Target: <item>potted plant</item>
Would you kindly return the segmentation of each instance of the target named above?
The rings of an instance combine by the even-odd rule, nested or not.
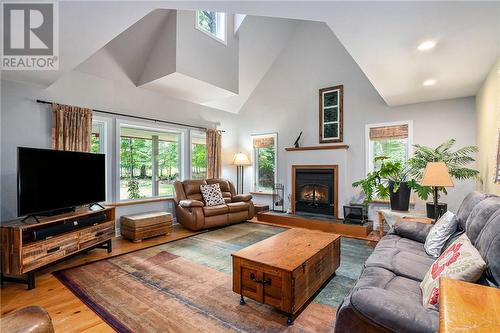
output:
[[[409,184],[415,191],[421,200],[428,200],[429,194],[433,193],[432,188],[419,185],[420,180],[422,179],[423,173],[428,162],[444,162],[448,167],[450,176],[458,180],[473,179],[480,180],[479,171],[467,167],[470,163],[476,161],[471,155],[478,151],[477,146],[467,146],[453,151],[452,149],[456,141],[455,139],[450,139],[435,148],[431,148],[423,145],[414,145],[414,156],[408,160],[412,177],[414,178]],[[433,202],[426,202],[427,217],[434,218],[435,210]],[[443,203],[439,203],[439,192],[447,193],[446,188],[438,188],[438,211],[447,211],[447,204]]]
[[[367,203],[373,200],[374,196],[381,199],[385,199],[390,198],[391,208],[392,210],[408,211],[411,189],[409,175],[410,177],[410,169],[401,162],[397,161],[396,162],[388,160],[387,156],[383,156],[375,158],[375,162],[381,161],[380,168],[367,174],[366,178],[357,181],[353,183],[353,187],[361,187],[365,195],[364,202]]]

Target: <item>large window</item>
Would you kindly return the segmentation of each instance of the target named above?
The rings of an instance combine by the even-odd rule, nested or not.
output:
[[[384,156],[388,157],[393,161],[400,161],[406,164],[411,148],[411,122],[407,121],[408,122],[391,123],[368,125],[367,128],[367,168],[369,172],[380,169],[380,161],[376,162],[373,160],[377,157]]]
[[[192,131],[191,134],[191,179],[206,179],[206,132],[196,132]]]
[[[277,134],[271,134],[269,135],[259,135],[253,136],[253,145],[254,155],[253,159],[254,169],[254,178],[255,182],[254,187],[256,192],[268,192],[272,191],[277,179],[276,169],[277,163],[276,164],[277,158],[276,150],[277,142]]]
[[[148,129],[131,125],[126,125],[122,124],[119,129],[120,131],[120,163],[119,167],[120,183],[119,196],[121,200],[153,197],[158,196],[171,196],[174,194],[173,187],[173,181],[180,179],[181,171],[180,157],[181,143],[181,133],[173,131],[166,131],[154,129]]]
[[[224,13],[220,13],[213,11],[207,11],[204,10],[200,11],[196,11],[196,16],[195,20],[196,24],[195,23],[196,28],[212,37],[221,42],[225,44],[226,40],[226,16]]]

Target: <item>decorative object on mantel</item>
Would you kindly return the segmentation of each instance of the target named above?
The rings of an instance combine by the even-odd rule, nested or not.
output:
[[[273,187],[273,211],[278,212],[285,212],[284,203],[284,186],[283,184],[275,183]]]
[[[237,193],[239,194],[243,194],[244,178],[244,166],[249,165],[251,164],[246,154],[240,152],[236,154],[235,155],[233,159],[233,165],[237,165]]]
[[[316,150],[329,150],[344,149],[346,150],[350,147],[347,145],[319,145],[318,146],[314,146],[294,147],[286,147],[285,150],[288,151],[297,151]]]
[[[326,143],[343,142],[343,85],[338,85],[336,86],[319,89],[319,143]]]
[[[457,140],[450,139],[435,148],[419,145],[414,145],[414,156],[407,161],[411,168],[412,176],[416,179],[410,184],[421,200],[427,200],[429,195],[433,192],[433,187],[423,186],[418,183],[422,178],[428,162],[444,162],[447,166],[451,177],[459,180],[472,179],[481,181],[479,171],[466,167],[475,160],[471,155],[478,151],[478,147],[474,146],[466,146],[453,151],[451,149]],[[434,218],[435,209],[433,203],[427,202],[427,217]],[[438,211],[447,211],[447,204],[438,202]],[[439,192],[447,193],[445,188],[438,188],[438,200],[439,198]]]
[[[452,180],[449,174],[449,170],[447,166],[444,162],[428,162],[421,181],[421,186],[432,186],[434,191],[434,218],[436,222],[444,212],[439,210],[438,205],[438,188],[449,187],[453,187],[454,185]]]
[[[299,141],[303,132],[301,131],[299,135],[296,140],[295,139],[294,146],[295,148],[299,148]]]
[[[398,161],[394,162],[389,160],[387,156],[379,156],[374,159],[375,163],[381,161],[380,168],[367,174],[366,178],[357,181],[353,183],[353,187],[357,187],[361,186],[365,195],[364,202],[368,203],[372,201],[374,196],[380,199],[386,199],[390,197],[391,209],[401,211],[408,211],[411,191],[411,181],[409,177],[410,173],[409,167]]]

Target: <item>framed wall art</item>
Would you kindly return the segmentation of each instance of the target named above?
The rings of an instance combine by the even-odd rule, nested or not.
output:
[[[319,143],[334,143],[343,141],[343,85],[338,85],[336,86],[319,89]]]

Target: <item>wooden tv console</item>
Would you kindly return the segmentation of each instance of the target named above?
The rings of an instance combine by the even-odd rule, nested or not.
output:
[[[50,217],[40,218],[38,223],[31,218],[23,222],[19,219],[2,223],[0,230],[1,238],[1,281],[23,282],[28,284],[28,289],[33,289],[35,285],[35,272],[41,268],[84,250],[99,247],[107,249],[108,253],[112,251],[111,240],[115,234],[115,208],[107,207],[97,211],[93,211],[85,207],[72,212]],[[104,213],[105,220],[97,224],[79,228],[39,240],[33,240],[33,231],[64,224],[72,223]],[[27,274],[27,279],[22,279],[18,277]]]

